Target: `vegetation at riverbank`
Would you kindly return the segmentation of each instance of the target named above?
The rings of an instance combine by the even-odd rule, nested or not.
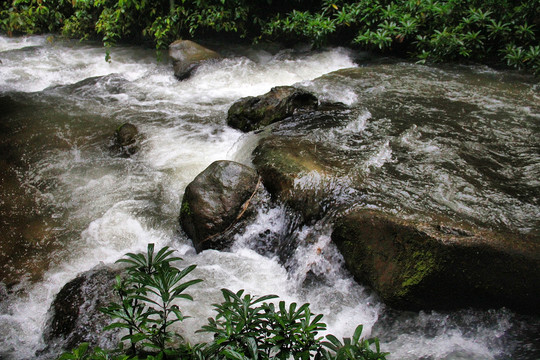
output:
[[[68,37],[100,39],[108,47],[120,41],[151,42],[158,49],[165,49],[174,39],[224,34],[255,41],[270,40],[288,42],[305,41],[317,46],[332,44],[350,46],[382,53],[408,57],[424,62],[458,61],[505,64],[540,74],[540,0],[519,1],[515,0],[408,0],[400,1],[378,0],[269,0],[261,1],[239,0],[162,0],[158,1],[138,0],[12,0],[0,5],[0,30],[10,35],[55,32],[59,32]]]
[[[115,321],[104,329],[123,329],[124,334],[117,348],[112,350],[90,348],[88,342],[60,356],[58,360],[83,359],[93,360],[122,359],[169,359],[226,360],[269,359],[372,360],[385,360],[387,354],[380,351],[377,338],[361,339],[362,325],[357,327],[352,337],[340,341],[334,335],[318,336],[319,332],[326,330],[326,324],[322,322],[323,315],[312,314],[308,303],[298,306],[295,302],[287,306],[283,300],[277,303],[275,295],[258,296],[222,289],[224,301],[213,306],[217,316],[208,319],[208,324],[198,331],[212,334],[212,342],[192,345],[184,341],[180,335],[171,330],[173,324],[182,322],[186,317],[179,307],[179,300],[195,300],[184,290],[203,281],[199,279],[183,280],[197,267],[193,265],[181,269],[172,264],[183,259],[171,255],[175,252],[166,246],[155,253],[153,244],[149,244],[146,254],[129,253],[117,262],[127,264],[125,276],[117,276],[115,291],[118,301],[100,309]]]

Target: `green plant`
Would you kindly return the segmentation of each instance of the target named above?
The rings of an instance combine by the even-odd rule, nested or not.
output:
[[[214,333],[214,340],[204,348],[204,357],[208,359],[314,359],[358,359],[381,360],[385,359],[386,353],[380,352],[379,344],[377,339],[360,339],[362,327],[357,328],[352,341],[346,338],[343,345],[332,335],[327,336],[328,342],[322,342],[323,338],[317,335],[321,331],[326,330],[326,324],[321,322],[323,315],[316,315],[312,314],[307,303],[299,307],[296,303],[292,303],[287,307],[284,301],[280,301],[277,307],[274,303],[265,302],[277,297],[273,295],[254,297],[241,290],[235,293],[227,289],[221,289],[225,302],[213,305],[218,315],[214,318],[210,318],[208,323],[200,331]],[[375,351],[370,348],[373,343],[376,347]]]
[[[330,360],[384,360],[388,354],[380,351],[379,339],[375,338],[364,339],[360,337],[363,330],[363,326],[359,325],[355,330],[352,338],[344,338],[342,343],[333,335],[327,335],[325,339],[329,340],[321,344],[331,351],[324,351],[324,358]],[[375,346],[375,350],[371,349],[373,344]]]
[[[277,307],[274,303],[265,301],[275,299],[274,295],[257,297],[247,294],[242,290],[235,293],[227,289],[221,289],[224,299],[222,303],[213,305],[217,313],[216,318],[208,318],[209,324],[202,327],[201,332],[208,332],[214,334],[214,340],[203,348],[204,359],[300,359],[304,360],[313,359],[342,360],[348,359],[369,360],[384,360],[387,354],[380,351],[378,338],[362,339],[361,335],[363,327],[358,325],[352,338],[345,338],[342,343],[333,335],[326,335],[327,341],[323,341],[323,337],[318,335],[320,331],[326,330],[326,325],[322,321],[323,315],[316,315],[312,314],[307,303],[298,307],[297,303],[292,303],[287,307],[284,301],[280,301]]]
[[[63,354],[57,359],[60,360],[79,360],[90,359],[92,355],[89,351],[89,343],[82,343],[76,348],[72,349],[72,351]]]
[[[271,350],[275,353],[275,357],[279,359],[288,359],[292,357],[295,359],[310,359],[312,354],[320,354],[321,350],[320,337],[317,337],[319,331],[326,330],[326,324],[321,322],[323,315],[319,314],[313,316],[307,303],[297,308],[297,304],[292,302],[287,309],[284,301],[281,301],[277,310],[272,302],[264,307],[270,322],[268,343],[272,345]]]
[[[167,48],[169,43],[181,37],[192,37],[228,33],[240,38],[250,38],[255,41],[272,40],[296,42],[305,41],[319,47],[328,43],[357,46],[379,52],[412,57],[424,62],[458,61],[503,62],[511,66],[539,73],[540,69],[534,49],[540,37],[538,22],[538,11],[540,0],[519,1],[501,0],[410,0],[396,1],[374,0],[269,0],[256,2],[248,0],[65,0],[13,0],[0,5],[0,30],[8,34],[37,33],[61,31],[65,36],[84,38],[101,38],[106,48],[106,59],[110,60],[110,48],[120,41],[152,42],[158,50]],[[516,57],[516,48],[521,48],[524,55]]]
[[[142,347],[154,348],[163,353],[167,348],[167,344],[175,337],[180,336],[168,330],[172,324],[185,320],[185,318],[175,301],[179,299],[193,300],[189,294],[182,293],[189,287],[203,280],[197,279],[181,282],[196,266],[192,265],[182,270],[170,265],[181,258],[171,256],[174,251],[165,247],[154,254],[154,244],[148,244],[147,253],[143,254],[127,253],[126,257],[117,261],[128,265],[126,278],[117,277],[115,289],[120,298],[121,303],[111,303],[108,307],[100,309],[105,313],[118,320],[104,329],[124,328],[128,330],[128,334],[124,336],[121,340],[129,340],[131,344],[131,352],[136,353],[137,349],[136,345],[140,342]]]
[[[117,276],[115,289],[121,299],[121,303],[113,303],[101,310],[117,321],[104,329],[125,329],[129,332],[121,340],[130,342],[130,348],[124,349],[121,341],[112,352],[98,348],[90,349],[88,343],[82,343],[76,348],[61,355],[57,360],[153,360],[176,359],[211,360],[231,359],[236,360],[296,359],[335,360],[355,359],[360,360],[385,360],[387,354],[380,351],[378,338],[361,339],[362,326],[357,327],[352,339],[345,338],[342,344],[334,335],[326,335],[327,342],[318,333],[327,329],[322,321],[323,315],[313,315],[307,303],[299,306],[292,302],[288,307],[283,300],[277,304],[268,301],[276,299],[277,295],[253,296],[241,290],[235,293],[227,289],[221,289],[224,301],[213,306],[217,313],[216,318],[209,318],[207,324],[198,332],[210,332],[213,336],[213,342],[192,345],[185,343],[172,347],[166,347],[170,339],[180,336],[168,330],[170,325],[185,318],[173,300],[180,299],[192,300],[192,296],[182,293],[187,288],[202,280],[180,281],[194,269],[194,264],[182,270],[175,268],[171,263],[182,259],[172,256],[173,252],[167,246],[155,253],[153,244],[148,244],[146,255],[129,253],[117,262],[127,264],[125,280]],[[154,351],[149,353],[146,348]]]
[[[92,348],[94,349],[89,348],[89,343],[81,343],[78,347],[69,352],[66,352],[59,357],[58,360],[126,360],[130,358],[127,354],[114,354],[111,352],[106,351],[98,347]]]
[[[214,304],[214,308],[217,313],[216,317],[208,319],[209,323],[201,328],[200,332],[209,332],[214,334],[214,340],[205,349],[205,354],[208,358],[217,359],[226,358],[234,355],[249,356],[253,358],[257,358],[261,355],[268,354],[269,350],[266,342],[270,325],[265,308],[266,306],[264,301],[278,297],[274,295],[269,295],[261,297],[254,297],[248,294],[244,295],[243,289],[235,293],[227,289],[221,289],[225,301],[219,304]]]
[[[5,32],[10,36],[18,34],[31,34],[57,31],[61,28],[66,15],[71,11],[70,7],[71,1],[63,0],[15,0],[5,3],[0,11],[0,30]]]

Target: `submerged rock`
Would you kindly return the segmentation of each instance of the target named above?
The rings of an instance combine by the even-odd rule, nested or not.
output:
[[[139,133],[137,128],[135,125],[128,123],[124,123],[116,129],[114,136],[113,143],[111,150],[119,152],[122,156],[130,156],[136,153],[139,149]]]
[[[339,103],[329,104],[322,103],[316,110],[304,112],[295,117],[294,124],[282,123],[273,128],[271,134],[267,134],[261,139],[252,154],[252,161],[260,176],[265,187],[274,198],[280,200],[299,212],[307,220],[318,218],[329,208],[330,203],[335,203],[340,198],[337,194],[345,184],[340,177],[349,166],[337,156],[339,152],[331,144],[320,141],[311,135],[317,132],[325,132],[337,123],[351,115],[351,109]]]
[[[279,86],[271,89],[271,91],[263,95],[255,97],[246,97],[239,100],[232,105],[228,111],[227,120],[228,125],[244,132],[248,132],[268,125],[286,118],[298,112],[314,110],[318,107],[318,100],[315,95],[307,91],[290,86]]]
[[[183,80],[189,78],[193,72],[205,61],[221,58],[221,56],[216,52],[189,40],[177,40],[169,45],[169,56],[173,59],[174,74],[179,80]]]
[[[539,313],[538,300],[540,296],[540,244],[524,236],[510,235],[505,236],[488,231],[456,225],[444,220],[437,225],[402,219],[378,211],[362,210],[347,215],[337,223],[332,238],[343,255],[347,266],[356,279],[373,287],[387,304],[396,308],[413,309],[449,309],[470,306],[486,308],[507,306],[521,311]]]
[[[89,342],[91,346],[97,346],[108,348],[115,345],[118,339],[118,332],[103,331],[103,327],[112,322],[109,316],[99,311],[99,307],[106,307],[110,302],[119,301],[119,299],[114,291],[115,277],[119,274],[119,270],[104,266],[99,266],[80,275],[66,284],[56,296],[49,310],[48,319],[43,337],[47,347],[46,352],[56,352],[73,348],[84,342]]]
[[[198,252],[208,248],[219,249],[226,248],[233,240],[230,231],[241,219],[245,219],[251,210],[250,203],[259,188],[259,179],[256,171],[248,166],[232,161],[216,161],[196,177],[186,188],[182,202],[180,213],[180,223],[183,229],[192,240],[195,248]]]
[[[321,154],[324,150],[320,145],[317,150],[317,144],[283,137],[271,136],[260,141],[253,153],[253,162],[266,188],[274,198],[282,201],[301,213],[305,219],[313,219],[322,213],[326,198],[329,193],[325,192],[324,187],[318,186],[312,182],[305,187],[300,179],[304,177],[315,176],[320,178],[332,173],[332,169],[330,165]]]

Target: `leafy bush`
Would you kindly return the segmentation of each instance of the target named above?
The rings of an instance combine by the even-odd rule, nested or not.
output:
[[[174,323],[181,321],[185,318],[177,305],[172,303],[178,299],[194,300],[191,295],[182,293],[189,287],[203,280],[198,279],[181,282],[184,277],[195,269],[195,264],[180,270],[169,263],[182,259],[170,255],[174,252],[166,247],[154,254],[154,244],[148,244],[147,255],[127,253],[127,259],[121,259],[117,262],[128,264],[127,271],[127,276],[125,280],[117,276],[115,289],[121,299],[121,303],[114,303],[100,310],[118,320],[104,329],[125,328],[130,332],[121,340],[130,340],[132,353],[136,353],[136,346],[140,341],[143,348],[147,347],[165,351],[167,343],[178,335],[167,330]]]
[[[275,358],[282,359],[309,359],[312,353],[320,355],[322,350],[320,340],[317,336],[318,331],[326,329],[326,325],[320,321],[323,315],[312,316],[308,303],[297,308],[297,304],[293,303],[287,308],[284,301],[280,302],[277,310],[274,304],[264,302],[277,297],[272,295],[257,298],[247,294],[243,296],[243,290],[234,293],[226,289],[221,289],[225,300],[222,304],[216,304],[215,308],[218,314],[215,319],[209,319],[209,324],[203,327],[201,331],[214,333],[214,341],[205,348],[206,358],[219,359],[232,357],[236,358],[265,359]]]
[[[538,12],[540,0],[519,1],[505,0],[405,0],[401,1],[381,0],[271,0],[261,1],[239,0],[56,0],[15,0],[0,7],[0,29],[9,34],[60,31],[65,35],[81,38],[100,37],[107,47],[119,41],[152,41],[158,50],[166,48],[170,42],[179,38],[225,33],[254,40],[309,41],[318,46],[333,43],[357,46],[379,52],[410,56],[421,62],[461,61],[491,62],[495,59],[510,66],[527,69],[540,73],[539,55],[540,19]]]
[[[18,34],[28,34],[52,32],[59,31],[66,16],[69,16],[72,10],[71,1],[61,0],[15,0],[10,3],[5,1],[0,7],[0,29],[10,36]]]
[[[384,53],[405,54],[416,58],[421,62],[431,61],[436,62],[453,60],[462,61],[492,62],[495,58],[513,67],[531,69],[538,74],[540,70],[538,40],[540,36],[538,10],[540,6],[540,0],[532,0],[528,2],[460,0],[413,0],[399,1],[371,0],[350,1],[340,0],[324,0],[319,10],[303,13],[293,12],[284,17],[280,13],[265,26],[264,32],[267,36],[275,38],[286,37],[301,37],[319,44],[333,40],[333,36],[342,40],[352,37],[352,42],[362,47]]]
[[[278,305],[267,301],[276,299],[275,294],[258,297],[247,294],[242,290],[235,293],[227,289],[221,289],[225,301],[213,305],[217,313],[216,318],[209,318],[208,323],[199,332],[213,333],[213,341],[192,346],[184,342],[179,335],[170,331],[170,325],[186,319],[174,301],[180,299],[194,300],[183,291],[202,280],[180,281],[196,267],[191,265],[181,271],[170,263],[182,259],[172,256],[173,251],[166,247],[154,254],[154,244],[149,244],[146,254],[128,254],[117,262],[127,263],[125,280],[118,276],[115,290],[120,297],[120,303],[113,303],[101,310],[116,321],[104,329],[124,329],[128,332],[114,350],[104,350],[100,348],[90,348],[88,343],[81,344],[76,348],[61,355],[58,360],[80,359],[84,360],[169,359],[200,359],[215,360],[276,359],[377,360],[384,360],[387,354],[380,351],[378,339],[361,339],[362,326],[358,326],[352,338],[339,341],[334,335],[327,335],[326,340],[317,334],[327,328],[322,321],[323,315],[312,314],[307,303],[299,306],[294,302],[288,306],[281,300]],[[171,347],[175,338],[181,340]],[[129,342],[129,347],[124,349],[125,341]]]

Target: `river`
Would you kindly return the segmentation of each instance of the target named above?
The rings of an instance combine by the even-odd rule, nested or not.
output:
[[[478,198],[468,183],[448,180],[453,172],[436,165],[451,161],[432,161],[429,168],[398,167],[417,157],[433,157],[447,142],[435,137],[426,142],[420,134],[423,125],[404,129],[398,137],[387,120],[374,123],[371,118],[385,119],[371,96],[392,83],[393,76],[373,74],[363,88],[321,76],[340,69],[358,67],[358,55],[344,48],[311,51],[218,44],[224,59],[201,67],[190,79],[180,82],[173,77],[171,64],[157,61],[154,50],[125,46],[112,49],[112,62],[104,62],[104,49],[97,44],[64,41],[44,36],[9,38],[1,36],[0,41],[0,208],[2,240],[0,246],[0,359],[31,359],[44,346],[42,336],[49,306],[61,287],[79,274],[102,263],[112,263],[126,253],[144,251],[148,243],[175,248],[186,264],[197,264],[196,275],[206,281],[190,291],[196,301],[184,305],[184,313],[193,316],[182,324],[182,333],[192,341],[205,340],[195,333],[212,313],[211,304],[221,301],[220,287],[258,294],[276,294],[288,302],[309,302],[313,312],[322,313],[329,332],[339,337],[350,336],[357,324],[364,324],[365,335],[379,336],[383,350],[391,352],[389,359],[537,359],[540,355],[540,318],[516,314],[508,309],[481,310],[398,312],[387,308],[369,289],[357,284],[343,267],[343,260],[330,241],[331,228],[323,223],[297,229],[296,238],[311,237],[310,246],[300,246],[290,257],[286,266],[271,254],[262,255],[253,248],[251,238],[268,229],[279,234],[290,222],[290,212],[279,206],[261,210],[257,221],[238,237],[231,252],[205,251],[196,255],[190,241],[179,230],[178,213],[184,189],[194,177],[215,160],[234,160],[249,164],[251,151],[257,142],[257,134],[244,134],[226,126],[226,111],[240,97],[263,94],[275,86],[297,84],[317,92],[323,98],[352,105],[365,101],[366,109],[335,131],[309,133],[350,148],[356,146],[363,170],[383,168],[391,172],[423,172],[439,180],[439,189],[424,189],[424,184],[411,184],[412,208],[448,208],[497,225],[512,224],[517,232],[536,232],[539,228],[539,87],[532,79],[480,67],[445,70],[400,63],[393,69],[404,77],[423,72],[432,82],[422,84],[426,93],[443,90],[436,88],[437,77],[472,83],[484,77],[492,79],[491,85],[476,93],[450,89],[449,99],[470,99],[491,109],[503,109],[511,119],[505,128],[493,128],[488,137],[497,136],[493,163],[518,181],[502,184],[475,183],[482,190]],[[127,121],[137,126],[144,137],[138,154],[128,158],[117,156],[109,150],[114,129]],[[364,200],[372,204],[389,202],[384,197],[401,199],[393,183],[366,182],[374,198]],[[365,151],[359,139],[343,142],[342,131],[368,133],[378,144],[374,151]],[[505,154],[497,154],[510,139],[523,146],[516,150],[522,163],[510,168]],[[389,135],[411,154],[407,159],[391,154]],[[326,281],[305,286],[307,272],[324,273]],[[505,96],[487,96],[501,91],[492,84],[502,84],[506,92],[518,94],[507,105]],[[482,144],[472,141],[464,146],[473,158]],[[390,104],[411,110],[396,97]],[[424,201],[425,193],[434,193],[434,201]],[[316,256],[316,249],[324,249],[325,257]],[[514,193],[520,193],[527,199],[521,203]],[[440,110],[431,109],[434,117],[441,117]],[[447,141],[462,141],[457,136]],[[400,88],[402,96],[409,90]]]

